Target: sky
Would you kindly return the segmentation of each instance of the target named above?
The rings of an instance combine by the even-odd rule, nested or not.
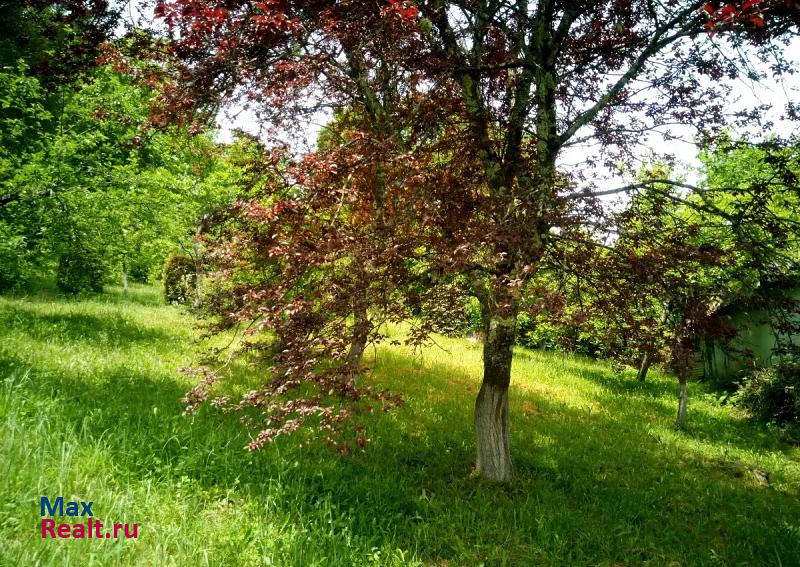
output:
[[[742,77],[733,82],[731,96],[725,102],[732,113],[738,110],[769,104],[771,108],[764,117],[766,122],[770,121],[775,124],[768,130],[751,129],[747,132],[731,129],[732,133],[741,135],[751,142],[757,142],[765,136],[774,135],[783,138],[799,133],[798,124],[781,118],[789,102],[800,103],[800,75],[786,76],[778,80],[769,76],[759,82]],[[675,175],[682,177],[689,183],[697,183],[699,179],[698,173],[701,163],[698,157],[698,147],[695,142],[695,130],[688,126],[674,126],[661,129],[662,134],[653,132],[643,138],[638,151],[638,156],[642,164],[652,162],[653,156],[666,155],[674,156],[676,163]],[[566,148],[562,158],[561,167],[579,167],[593,148]],[[621,179],[618,171],[598,171],[597,185],[603,190],[619,186]],[[788,49],[791,58],[800,69],[800,41],[795,40]]]
[[[743,77],[734,82],[732,94],[726,104],[732,111],[769,103],[773,109],[766,117],[774,122],[774,128],[767,132],[749,132],[750,141],[757,142],[759,135],[775,134],[783,138],[799,132],[797,125],[779,119],[789,101],[800,102],[800,74],[784,77],[779,81],[770,77],[760,81],[753,81]],[[655,156],[671,155],[678,165],[673,173],[691,183],[698,182],[698,151],[693,138],[693,130],[688,127],[673,126],[662,130],[662,135],[654,132],[639,140],[638,157],[641,163],[651,162]],[[252,111],[239,105],[233,105],[218,115],[218,139],[223,142],[232,141],[232,131],[239,129],[255,135],[261,135],[263,125]],[[297,122],[292,130],[280,133],[280,138],[290,144],[296,154],[313,150],[320,131],[330,119],[330,113],[319,113],[302,122]],[[597,148],[589,146],[568,147],[562,152],[559,165],[564,171],[585,168],[586,158],[596,154]],[[599,167],[585,173],[601,191],[623,185],[627,180],[619,172]],[[125,19],[133,23],[149,19],[152,10],[139,8],[139,0],[117,0],[124,8]],[[785,55],[800,65],[800,40],[796,39],[785,49]],[[765,70],[765,66],[759,69],[756,61],[756,70]]]
[[[777,79],[769,77],[758,82],[743,77],[732,83],[733,91],[726,103],[732,112],[765,104],[773,106],[764,118],[775,123],[769,131],[739,132],[753,142],[758,142],[760,137],[772,134],[785,137],[800,133],[797,124],[781,119],[788,102],[800,103],[800,74]],[[654,157],[668,155],[674,157],[676,163],[675,174],[689,183],[697,183],[699,179],[698,171],[701,165],[694,137],[695,130],[690,127],[673,126],[661,129],[660,133],[652,132],[643,138],[638,148],[638,158],[642,164],[653,162]],[[240,129],[257,136],[263,126],[253,112],[239,106],[235,106],[218,116],[219,131],[217,136],[221,141],[230,142],[234,129]],[[330,119],[330,114],[321,113],[311,117],[304,123],[298,122],[294,131],[284,133],[284,138],[298,152],[313,150],[319,132]],[[587,156],[596,155],[597,147],[586,146],[566,147],[562,152],[559,165],[564,171],[585,167]],[[601,191],[620,186],[628,182],[620,173],[599,166],[590,172],[590,177]],[[788,47],[787,52],[800,68],[800,40],[796,40]]]

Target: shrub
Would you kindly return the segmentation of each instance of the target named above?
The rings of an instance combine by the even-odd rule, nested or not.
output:
[[[789,424],[800,424],[800,361],[794,360],[790,362],[785,362],[773,367],[756,371],[745,379],[733,399],[735,404],[745,409],[755,417],[766,422],[774,422],[780,425]]]
[[[483,332],[483,326],[480,303],[477,298],[471,296],[467,297],[465,306],[468,324],[468,332],[472,333]]]
[[[60,256],[57,270],[56,283],[59,290],[64,293],[74,294],[86,292],[102,292],[105,273],[102,257],[96,252],[83,248],[74,248]]]
[[[469,298],[459,285],[451,282],[436,285],[424,291],[421,299],[421,312],[422,318],[434,332],[449,336],[463,336],[468,332],[470,325],[470,313],[468,312]]]
[[[521,312],[518,317],[517,332],[517,344],[531,349],[550,350],[555,349],[557,345],[557,331],[553,325],[544,322],[536,321],[526,312]]]
[[[167,303],[185,303],[194,296],[195,291],[196,275],[195,260],[188,255],[175,253],[169,255],[165,260],[163,276],[164,290],[164,296]]]
[[[135,260],[130,263],[128,270],[128,277],[131,281],[139,283],[147,283],[150,275],[150,267],[146,262],[139,260]]]
[[[529,348],[539,350],[560,350],[582,354],[592,357],[597,357],[602,351],[600,344],[587,332],[576,326],[562,325],[533,317],[525,312],[519,314],[518,323],[517,344]]]
[[[33,272],[29,257],[29,250],[25,239],[21,236],[14,234],[0,223],[0,292],[22,288],[26,286]]]

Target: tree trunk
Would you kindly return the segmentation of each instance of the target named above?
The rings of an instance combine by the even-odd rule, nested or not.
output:
[[[196,309],[201,306],[201,292],[202,278],[201,255],[202,251],[199,239],[199,228],[198,233],[193,242],[194,259],[195,267],[195,296],[193,306]]]
[[[676,422],[676,426],[681,429],[685,429],[688,397],[687,384],[687,380],[685,376],[679,376],[679,387],[678,406],[678,410]]]
[[[646,377],[653,360],[653,357],[651,353],[645,353],[640,366],[637,377],[637,381],[644,382]],[[668,301],[664,307],[660,320],[662,328],[667,321],[669,316],[670,304]]]
[[[122,276],[123,290],[123,294],[127,297],[129,292],[128,277],[128,272],[127,261],[123,259],[122,268]]]
[[[483,382],[476,400],[475,412],[476,445],[477,453],[475,473],[489,480],[504,482],[511,480],[512,466],[510,455],[508,392],[511,374],[512,351],[515,328],[515,317],[506,318],[492,317],[488,322],[484,350],[484,371]]]
[[[368,316],[366,298],[365,294],[366,290],[358,288],[354,292],[353,317],[354,315],[353,333],[347,359],[347,364],[351,379],[354,383],[359,373],[363,355],[367,342],[370,328],[370,324]]]
[[[646,380],[647,374],[652,363],[652,357],[648,352],[643,356],[637,376],[637,380],[640,382],[644,382]]]

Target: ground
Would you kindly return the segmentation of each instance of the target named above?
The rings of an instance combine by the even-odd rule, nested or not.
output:
[[[562,354],[517,350],[511,395],[512,449],[517,478],[509,486],[497,486],[469,476],[474,450],[471,413],[481,370],[479,345],[462,340],[440,338],[437,345],[416,354],[399,347],[378,349],[369,381],[406,393],[407,405],[394,413],[364,417],[372,443],[364,451],[342,457],[303,435],[283,438],[254,454],[243,449],[248,437],[235,418],[208,411],[187,418],[179,400],[192,382],[177,369],[198,362],[207,346],[189,313],[161,304],[156,287],[135,286],[126,300],[118,289],[95,297],[69,300],[46,294],[0,301],[0,565],[280,565],[783,565],[800,565],[800,447],[771,428],[753,423],[701,384],[691,384],[689,430],[674,430],[675,378],[655,372],[646,384],[636,383],[633,372],[615,373],[608,364]],[[41,540],[39,498],[60,496],[93,502],[94,517],[102,521],[139,524],[138,540]],[[256,366],[233,369],[244,380],[257,380],[265,369]]]

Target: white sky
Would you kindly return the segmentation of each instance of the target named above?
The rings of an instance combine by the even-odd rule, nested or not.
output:
[[[780,119],[789,101],[800,102],[800,74],[783,78],[780,82],[770,78],[755,82],[742,77],[734,83],[731,98],[726,103],[732,111],[751,108],[764,104],[772,105],[772,109],[766,117],[774,123],[773,129],[761,132],[761,136],[772,134],[785,137],[798,132],[798,125]],[[696,181],[699,165],[698,150],[693,137],[695,131],[688,127],[673,126],[660,131],[669,133],[671,139],[665,140],[663,135],[655,132],[648,134],[640,145],[638,156],[642,163],[651,161],[652,156],[674,155],[677,166],[675,173],[690,182]],[[291,145],[296,152],[310,151],[314,149],[318,133],[330,119],[330,113],[318,113],[305,122],[296,122],[296,129],[282,134],[281,138]],[[218,117],[219,129],[218,140],[226,142],[231,141],[233,129],[240,129],[258,136],[263,126],[252,111],[241,107],[234,107]],[[596,154],[597,147],[585,146],[566,147],[562,152],[559,165],[565,170],[585,167],[586,157]],[[600,167],[591,171],[591,176],[600,189],[612,188],[621,185],[620,173]],[[795,41],[790,48],[794,60],[800,63],[800,41]],[[758,142],[758,134],[740,132],[754,142]]]
[[[789,101],[800,102],[800,74],[784,77],[781,82],[768,78],[757,82],[742,78],[734,83],[731,99],[725,103],[732,111],[749,108],[763,104],[770,104],[773,108],[767,118],[774,122],[774,128],[760,135],[776,134],[784,138],[799,131],[797,125],[779,119]],[[697,180],[696,170],[700,166],[692,130],[687,127],[671,127],[665,130],[673,139],[665,140],[663,135],[651,133],[642,140],[638,154],[643,163],[651,160],[652,156],[661,156],[668,154],[674,157],[678,166],[674,174],[684,176],[689,183]],[[218,117],[218,140],[225,142],[232,141],[232,130],[239,129],[255,135],[262,135],[264,126],[252,110],[234,105]],[[319,113],[304,121],[298,121],[292,131],[282,132],[279,137],[290,145],[296,153],[313,150],[319,132],[330,119],[330,113]],[[559,166],[565,170],[584,169],[587,156],[596,155],[597,147],[568,147],[562,152]],[[116,0],[124,9],[124,20],[134,23],[150,20],[151,9],[142,10],[139,6],[139,0]],[[602,190],[622,185],[619,173],[602,168],[586,172]],[[796,63],[800,63],[800,40],[795,39],[786,49],[784,54]],[[750,140],[756,143],[758,136],[757,132]],[[124,24],[119,27],[122,32]]]

